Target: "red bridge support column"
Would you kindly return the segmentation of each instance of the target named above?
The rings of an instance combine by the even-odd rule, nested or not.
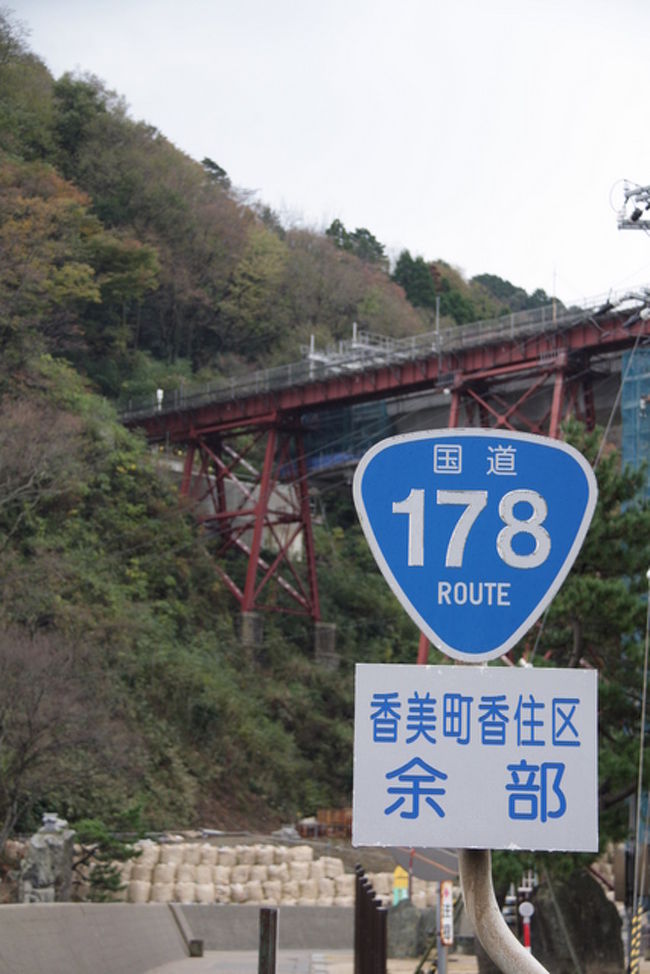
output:
[[[253,528],[253,537],[249,555],[245,586],[241,603],[243,612],[254,611],[256,590],[255,585],[257,576],[263,531],[268,513],[271,478],[276,447],[276,430],[272,427],[268,433],[263,469],[259,484],[258,500],[254,511]]]
[[[275,611],[307,616],[320,622],[320,614],[306,460],[301,432],[297,424],[286,425],[267,424],[264,428],[240,427],[197,435],[189,446],[182,481],[182,493],[194,503],[195,513],[214,548],[217,570],[227,588],[240,604],[242,612]]]
[[[556,438],[560,436],[562,420],[573,414],[592,429],[595,422],[595,414],[590,370],[587,359],[570,365],[566,354],[562,351],[549,360],[527,363],[525,367],[483,370],[470,373],[458,372],[455,377],[448,422],[450,429],[462,426],[524,431]]]
[[[560,425],[563,413],[565,384],[565,372],[563,368],[556,371],[555,378],[549,425],[549,436],[555,438],[559,438]]]

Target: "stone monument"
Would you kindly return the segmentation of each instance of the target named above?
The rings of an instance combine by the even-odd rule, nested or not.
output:
[[[43,818],[43,825],[30,839],[21,867],[18,889],[18,901],[24,903],[36,903],[65,902],[70,900],[75,832],[68,828],[68,822],[60,818],[54,813],[44,813]]]

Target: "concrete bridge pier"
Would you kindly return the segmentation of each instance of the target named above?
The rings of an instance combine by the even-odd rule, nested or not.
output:
[[[336,625],[318,621],[314,623],[313,653],[315,661],[325,669],[334,670],[338,669],[340,659],[336,651]],[[254,658],[263,647],[264,639],[264,621],[261,613],[254,611],[242,611],[240,617],[240,640],[242,647],[248,656]]]
[[[240,640],[243,648],[254,655],[255,651],[262,648],[263,643],[264,628],[262,615],[258,612],[254,611],[242,611],[240,617]]]
[[[321,622],[315,622],[314,629],[314,655],[316,662],[325,669],[332,670],[336,670],[339,666],[340,658],[336,650],[336,624]]]

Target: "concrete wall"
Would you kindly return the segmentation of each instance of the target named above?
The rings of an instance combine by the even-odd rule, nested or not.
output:
[[[156,966],[186,958],[188,954],[171,911],[168,906],[152,905],[139,907],[123,904],[52,904],[4,905],[0,907],[0,971],[6,974],[142,974]]]

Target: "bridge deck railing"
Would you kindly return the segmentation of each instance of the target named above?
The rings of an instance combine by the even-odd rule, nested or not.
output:
[[[330,350],[325,354],[311,355],[300,361],[232,378],[228,381],[216,380],[198,385],[184,385],[174,390],[166,391],[160,400],[154,395],[129,403],[121,413],[122,420],[126,421],[195,408],[208,404],[246,398],[284,388],[312,383],[340,375],[369,370],[409,360],[415,360],[482,345],[493,345],[501,342],[554,331],[561,331],[585,319],[613,309],[633,308],[648,301],[645,289],[642,293],[613,293],[569,308],[554,304],[460,326],[455,326],[403,338],[390,339],[359,330],[351,341],[342,342],[337,350]]]

